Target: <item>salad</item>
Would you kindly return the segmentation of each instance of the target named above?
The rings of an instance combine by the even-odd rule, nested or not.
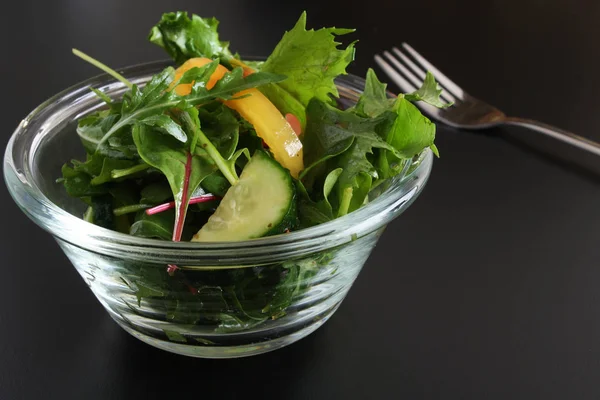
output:
[[[83,216],[86,221],[121,233],[162,240],[207,242],[244,240],[291,232],[321,224],[352,212],[367,203],[371,190],[407,169],[415,158],[428,147],[437,155],[434,124],[421,114],[413,102],[422,101],[437,107],[449,106],[440,101],[441,90],[432,75],[428,73],[419,91],[390,97],[372,69],[367,72],[364,92],[351,108],[342,107],[335,79],[345,73],[355,54],[355,41],[343,46],[337,39],[352,33],[352,29],[327,28],[306,30],[306,12],[282,38],[266,61],[249,61],[230,51],[228,43],[219,40],[217,20],[179,12],[164,14],[150,32],[148,41],[163,48],[176,64],[154,75],[142,88],[132,83],[115,71],[76,49],[73,53],[115,77],[129,88],[120,99],[113,99],[95,88],[90,89],[106,104],[103,109],[78,120],[77,132],[87,156],[83,160],[72,160],[63,166],[60,181],[69,195],[80,199],[88,206]],[[143,298],[164,309],[165,319],[175,322],[212,325],[218,331],[238,331],[284,315],[293,297],[308,287],[298,284],[327,263],[327,253],[307,263],[217,271],[185,271],[173,264],[161,271],[137,269],[121,278],[137,295],[139,313]],[[177,297],[174,285],[186,286],[187,302]],[[218,305],[210,313],[205,307],[219,297]]]

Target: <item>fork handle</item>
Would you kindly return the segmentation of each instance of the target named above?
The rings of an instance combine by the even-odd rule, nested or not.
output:
[[[597,155],[600,156],[600,144],[591,140],[561,129],[533,120],[511,117],[507,117],[503,122],[510,125],[522,126],[541,133]]]

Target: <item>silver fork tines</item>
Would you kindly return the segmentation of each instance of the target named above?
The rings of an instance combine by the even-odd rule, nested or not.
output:
[[[499,109],[471,96],[428,61],[407,43],[402,43],[401,49],[394,47],[391,52],[385,51],[382,56],[375,54],[375,60],[392,81],[396,83],[403,93],[412,93],[419,88],[428,71],[432,73],[442,89],[441,100],[454,103],[452,107],[440,109],[418,101],[416,105],[428,116],[453,127],[465,129],[483,129],[505,124],[522,126],[570,144],[600,156],[600,144],[580,136],[540,122],[520,118],[508,117]]]

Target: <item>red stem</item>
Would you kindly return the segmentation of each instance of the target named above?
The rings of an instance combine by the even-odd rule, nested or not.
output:
[[[175,207],[175,201],[170,202],[161,204],[151,208],[145,211],[147,215],[151,215],[159,213],[170,209]],[[220,199],[221,198],[212,194],[206,194],[190,198],[189,204],[195,204],[207,202]]]
[[[181,239],[186,212],[187,206],[187,202],[189,187],[189,181],[191,173],[192,156],[190,152],[187,152],[187,157],[185,167],[184,180],[183,182],[182,195],[179,207],[176,214],[176,219],[172,239],[175,243],[181,240]],[[173,264],[169,264],[167,270],[169,275],[173,276],[178,267]]]
[[[188,202],[189,182],[191,173],[192,157],[191,153],[187,151],[187,158],[185,166],[185,171],[181,199],[177,213],[172,239],[173,241],[177,242],[181,240],[182,233],[185,219]]]
[[[191,153],[187,151],[187,156],[182,193],[182,200],[180,204],[175,223],[172,240],[176,242],[180,241],[182,235],[186,212],[188,204],[195,204],[219,199],[219,197],[211,194],[202,195],[192,198],[187,202],[189,190],[189,182],[191,173],[192,157]],[[175,207],[175,201],[170,202],[159,205],[146,210],[146,215],[152,215]],[[167,269],[168,275],[173,276],[179,268],[173,264],[169,264]],[[188,284],[188,288],[191,293],[197,293],[197,290]]]

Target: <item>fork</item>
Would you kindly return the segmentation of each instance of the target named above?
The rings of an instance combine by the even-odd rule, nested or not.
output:
[[[454,104],[448,108],[442,109],[431,106],[422,102],[415,104],[430,117],[455,128],[475,130],[484,129],[502,125],[513,125],[525,127],[567,143],[600,156],[600,144],[567,131],[533,120],[513,117],[509,117],[497,108],[468,94],[410,46],[406,43],[401,43],[402,51],[395,46],[391,52],[385,51],[382,56],[375,54],[375,60],[392,81],[394,81],[403,92],[408,93],[416,91],[424,80],[427,70],[432,73],[443,90],[441,97],[446,101]]]

